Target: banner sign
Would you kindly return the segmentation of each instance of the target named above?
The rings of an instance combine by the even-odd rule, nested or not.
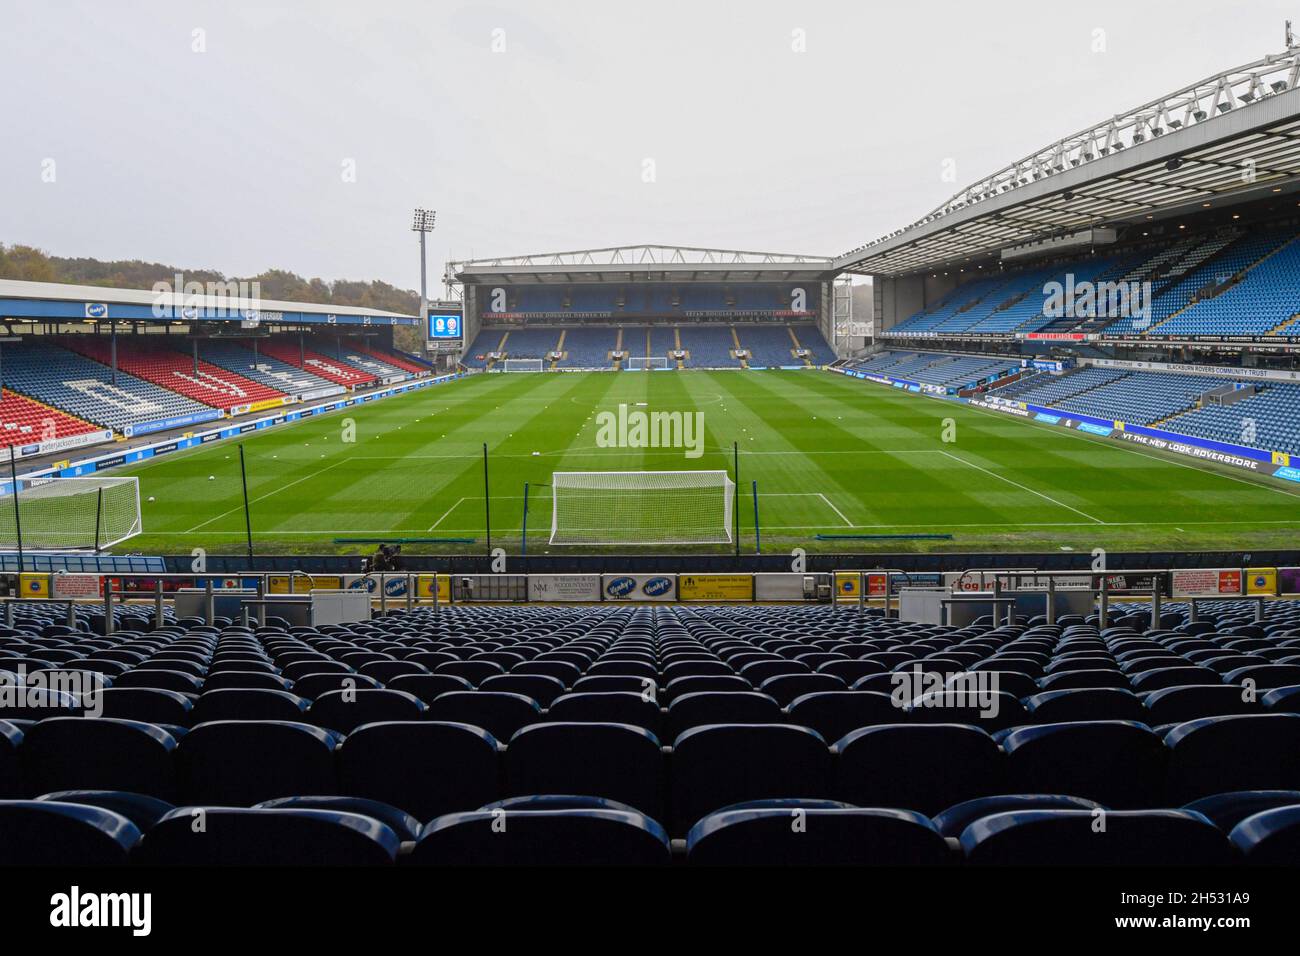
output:
[[[602,590],[600,574],[577,574],[575,575],[530,575],[528,581],[528,597],[529,601],[548,602],[600,602]]]
[[[1236,596],[1242,594],[1242,573],[1240,569],[1179,569],[1171,572],[1172,595],[1177,596]]]
[[[1260,595],[1273,596],[1278,593],[1278,571],[1274,568],[1252,568],[1246,570],[1246,594],[1251,595]]]
[[[752,575],[740,574],[707,574],[703,575],[678,575],[679,598],[684,601],[752,601],[754,597],[754,584]]]
[[[603,599],[607,601],[627,602],[632,601],[673,601],[676,597],[676,576],[671,574],[606,574],[601,576],[601,584]]]

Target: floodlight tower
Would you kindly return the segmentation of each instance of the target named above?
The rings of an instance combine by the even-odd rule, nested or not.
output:
[[[426,278],[427,274],[426,247],[426,235],[435,229],[436,211],[417,207],[414,211],[411,229],[419,234],[420,248],[420,282],[421,314],[423,315],[427,308]]]

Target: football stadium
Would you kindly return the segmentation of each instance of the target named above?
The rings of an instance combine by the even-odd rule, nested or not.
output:
[[[409,886],[416,866],[861,867],[984,883],[993,868],[1089,868],[1137,894],[1154,886],[1222,891],[1191,919],[1250,919],[1241,881],[1300,860],[1300,53],[1288,26],[1285,47],[1200,79],[1169,69],[1179,87],[1137,106],[1075,91],[1097,122],[1010,162],[863,245],[825,255],[661,244],[582,246],[582,231],[558,251],[447,258],[436,298],[423,271],[434,211],[415,209],[422,283],[414,307],[270,298],[234,282],[119,285],[0,276],[0,865],[146,875],[161,867],[379,867]],[[1109,884],[1096,919],[1125,915]],[[1159,870],[1163,884],[1123,876]]]

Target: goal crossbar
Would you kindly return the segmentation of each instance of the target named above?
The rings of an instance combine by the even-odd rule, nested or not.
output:
[[[556,472],[552,474],[552,523],[550,545],[678,545],[731,543],[734,484],[726,471],[676,471]]]
[[[519,358],[515,359],[507,358],[502,362],[502,372],[540,372],[544,371],[544,360],[539,358]]]
[[[29,551],[86,550],[107,548],[140,534],[142,527],[137,477],[67,477],[19,478],[17,492],[7,483],[0,488],[0,551],[13,551],[19,548]]]

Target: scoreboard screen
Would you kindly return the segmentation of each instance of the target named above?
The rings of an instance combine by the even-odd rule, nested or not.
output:
[[[428,313],[428,339],[460,339],[462,335],[462,317],[457,314]]]

